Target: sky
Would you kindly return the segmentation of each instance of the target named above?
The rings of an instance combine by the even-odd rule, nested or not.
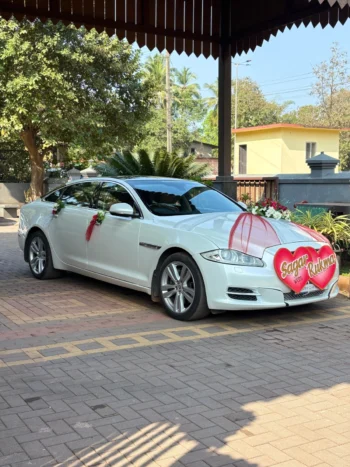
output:
[[[323,30],[320,25],[315,28],[311,26],[287,29],[283,33],[279,33],[276,37],[272,36],[269,42],[265,42],[253,52],[234,57],[233,62],[243,62],[247,60],[251,60],[250,66],[239,66],[239,77],[248,76],[259,83],[267,99],[273,99],[279,102],[290,100],[295,103],[289,108],[314,103],[314,97],[310,95],[310,89],[306,89],[314,82],[312,67],[329,58],[332,43],[338,42],[342,50],[347,51],[349,58],[349,73],[350,71],[350,20],[344,25],[339,24],[334,28],[328,26]],[[197,57],[193,56],[187,57],[184,53],[180,55],[174,52],[171,56],[171,65],[176,68],[189,67],[196,75],[204,96],[208,94],[204,87],[204,83],[212,83],[217,79],[218,71],[218,61],[211,58]],[[235,66],[232,71],[235,77]],[[143,49],[148,56],[146,49]]]

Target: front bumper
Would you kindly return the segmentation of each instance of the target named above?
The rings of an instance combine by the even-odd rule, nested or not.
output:
[[[304,295],[300,294],[296,295],[284,284],[279,280],[273,269],[269,264],[267,267],[243,267],[216,263],[205,259],[201,255],[197,255],[195,259],[202,273],[203,279],[205,284],[208,306],[211,310],[237,310],[268,309],[307,304],[325,300],[336,297],[339,291],[338,286],[338,269],[326,289],[322,291],[317,289]]]

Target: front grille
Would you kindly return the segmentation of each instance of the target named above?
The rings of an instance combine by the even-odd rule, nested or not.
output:
[[[239,288],[232,287],[228,288],[228,293],[232,293],[237,294],[235,293],[242,294],[252,294],[254,293],[253,290],[245,288]]]
[[[293,292],[287,293],[284,294],[284,300],[287,301],[291,301],[301,299],[317,297],[323,294],[324,294],[325,291],[323,290],[317,290],[319,291],[315,291],[308,293],[301,293],[297,294]]]

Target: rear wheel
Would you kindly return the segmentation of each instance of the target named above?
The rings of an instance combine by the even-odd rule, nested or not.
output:
[[[204,283],[200,272],[194,260],[188,255],[184,253],[175,253],[166,258],[161,266],[159,277],[160,282],[159,287],[161,300],[165,309],[170,316],[176,319],[186,321],[204,318],[210,314],[207,303]]]
[[[52,257],[50,247],[46,238],[44,234],[40,231],[37,231],[32,234],[28,240],[28,256],[30,269],[34,277],[38,279],[43,279],[43,280],[56,278],[61,275],[61,271],[57,270],[53,267]]]

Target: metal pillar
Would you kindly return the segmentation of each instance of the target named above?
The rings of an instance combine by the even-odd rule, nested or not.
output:
[[[231,122],[231,48],[230,37],[231,33],[230,29],[231,25],[231,1],[225,0],[221,0],[221,18],[220,16],[221,33],[219,59],[219,112],[218,116],[219,124],[219,147],[218,176],[214,183],[214,187],[231,197],[236,199],[236,185],[231,174],[231,137],[232,133]]]

